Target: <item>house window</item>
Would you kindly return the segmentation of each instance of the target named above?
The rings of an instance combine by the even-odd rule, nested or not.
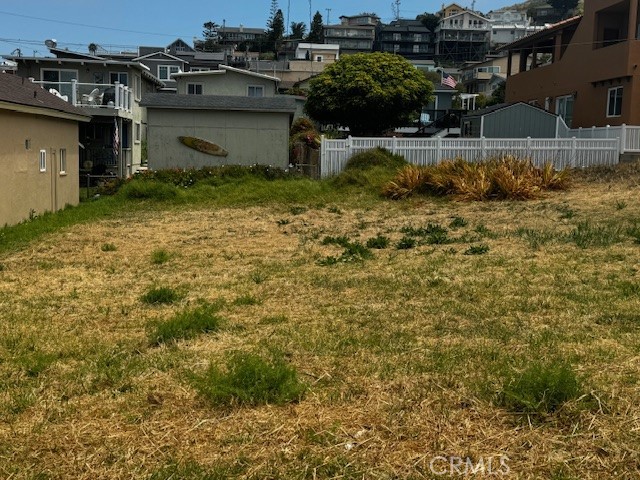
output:
[[[164,81],[173,80],[171,77],[172,74],[175,74],[180,72],[179,66],[171,65],[160,65],[158,68],[158,78]]]
[[[618,87],[610,88],[608,91],[607,117],[616,117],[621,116],[622,110],[623,87]]]
[[[252,85],[248,86],[248,96],[251,97],[264,97],[264,86],[250,86]]]
[[[413,44],[413,53],[420,53],[420,45],[415,44],[414,46]]]
[[[572,124],[573,111],[574,99],[573,95],[567,95],[556,98],[556,114],[560,116],[565,122],[567,126],[571,128]]]
[[[137,145],[138,144],[141,142],[141,124],[140,122],[136,122],[135,124],[134,135],[134,141]]]
[[[39,171],[42,172],[46,172],[46,150],[40,150],[39,155]]]
[[[78,76],[77,70],[49,69],[41,69],[41,77],[43,81],[48,83],[43,84],[46,90],[53,89],[57,90],[61,95],[66,96],[70,99],[72,98],[72,80],[77,80]]]
[[[193,67],[189,70],[192,72],[195,72],[210,71],[210,68],[206,67]]]
[[[317,56],[316,57],[316,61],[318,62],[322,62],[323,60],[323,56],[319,55]]]
[[[141,96],[141,77],[137,75],[134,75],[133,79],[134,83],[134,93],[136,100],[140,100]]]
[[[66,149],[60,149],[59,156],[59,174],[62,175],[66,175],[67,171],[67,162]]]
[[[414,42],[422,42],[422,35],[420,34],[414,34]]]
[[[199,83],[188,83],[187,86],[187,94],[194,95],[202,95],[203,93],[203,84]]]
[[[400,41],[401,39],[401,34],[399,33],[393,33],[393,41]]]
[[[121,84],[125,86],[128,86],[128,73],[124,72],[110,72],[110,84],[120,83]]]

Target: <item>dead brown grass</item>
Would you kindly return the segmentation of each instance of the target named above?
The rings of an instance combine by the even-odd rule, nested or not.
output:
[[[640,393],[639,383],[638,296],[619,294],[620,282],[640,283],[636,268],[638,247],[630,238],[611,247],[585,250],[564,243],[549,243],[535,250],[514,233],[520,228],[559,233],[570,231],[578,220],[627,223],[640,218],[639,190],[629,184],[577,182],[573,189],[528,202],[457,203],[417,199],[359,209],[340,204],[340,213],[321,205],[294,216],[284,207],[209,210],[199,207],[137,213],[131,217],[78,226],[50,236],[26,250],[0,257],[0,381],[0,476],[4,478],[64,478],[85,479],[148,478],[178,463],[175,478],[206,478],[193,466],[232,478],[434,478],[428,467],[434,456],[509,457],[510,478],[634,478],[639,471]],[[300,404],[217,410],[197,397],[184,372],[201,371],[233,350],[260,351],[277,346],[310,385]],[[569,359],[586,382],[590,405],[570,404],[541,422],[529,422],[495,405],[490,393],[500,388],[500,362],[559,356]],[[407,251],[385,249],[366,262],[323,267],[316,260],[337,253],[337,247],[320,243],[325,235],[344,235],[362,241],[383,233],[398,242],[402,226],[448,225],[454,215],[468,219],[469,225],[454,235],[470,237],[449,245],[423,245]],[[198,300],[225,300],[223,330],[169,347],[152,348],[147,345],[146,326],[153,319],[166,318]],[[176,306],[148,306],[138,300],[151,285],[170,286],[185,294]],[[462,256],[463,249],[480,241],[491,246],[487,255],[475,257]],[[52,357],[37,375],[26,368],[40,351]],[[159,247],[171,254],[169,262],[154,266],[148,253]],[[251,305],[234,305],[234,300],[247,294],[258,301]],[[490,232],[478,240],[472,237],[481,224]],[[112,253],[100,250],[105,240],[118,246]]]
[[[468,162],[461,159],[445,160],[435,166],[425,167],[408,166],[399,172],[395,179],[383,187],[383,195],[392,199],[399,199],[421,192],[438,195],[451,196],[459,200],[470,201],[499,200],[527,200],[539,197],[543,190],[566,190],[569,186],[569,170],[556,171],[549,162],[541,168],[535,167],[529,160],[508,156],[498,157],[480,162]]]

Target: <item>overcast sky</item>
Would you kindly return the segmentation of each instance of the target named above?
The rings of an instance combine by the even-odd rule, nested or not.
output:
[[[193,39],[202,35],[202,24],[210,20],[220,24],[265,28],[272,0],[233,0],[229,1],[201,0],[178,1],[174,0],[135,1],[127,0],[29,0],[15,1],[1,0],[0,8],[0,54],[8,54],[18,47],[25,56],[49,54],[43,42],[47,39],[55,39],[60,47],[86,52],[89,42],[107,46],[126,47],[144,45],[167,45],[180,36],[190,44]],[[354,15],[364,11],[376,13],[385,23],[393,19],[392,0],[310,0],[279,0],[278,4],[289,24],[294,21],[309,24],[310,8],[312,13],[318,11],[322,14],[324,23],[337,23],[340,15]],[[425,11],[432,13],[440,9],[442,5],[441,1],[400,0],[401,18],[413,18]],[[518,2],[512,0],[476,0],[475,9],[484,13]],[[471,0],[458,2],[461,6],[472,8]]]

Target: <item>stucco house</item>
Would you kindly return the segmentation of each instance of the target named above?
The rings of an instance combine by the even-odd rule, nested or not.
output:
[[[91,121],[80,126],[80,161],[81,173],[111,174],[126,178],[142,166],[142,146],[146,136],[146,110],[140,106],[140,100],[145,93],[157,91],[165,86],[147,67],[138,61],[109,59],[95,55],[69,51],[51,47],[52,57],[33,57],[15,56],[5,57],[17,64],[17,76],[30,79],[91,116]],[[117,136],[118,142],[113,141]]]
[[[254,97],[272,97],[277,95],[277,86],[280,79],[272,76],[220,64],[219,69],[206,71],[177,73],[173,75],[177,85],[177,94],[203,95],[222,95]]]
[[[569,19],[503,47],[509,54],[508,78],[506,88],[506,99],[509,103],[520,101],[534,104],[561,116],[569,127],[584,127],[627,124],[640,126],[640,71],[638,65],[640,57],[639,26],[639,0],[584,0],[584,15]],[[515,68],[516,57],[519,56],[519,69]]]
[[[26,79],[12,74],[0,73],[0,161],[3,173],[0,177],[0,225],[14,224],[47,211],[56,211],[68,205],[76,205],[79,201],[79,171],[78,140],[79,124],[87,124],[92,118],[85,112]]]

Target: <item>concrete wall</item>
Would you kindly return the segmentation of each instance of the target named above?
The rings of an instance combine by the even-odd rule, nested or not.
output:
[[[14,224],[29,218],[30,212],[41,214],[47,211],[56,211],[68,205],[78,205],[79,198],[78,123],[74,121],[0,110],[0,163],[3,172],[0,176],[0,226],[7,224]],[[40,150],[46,150],[47,156],[46,172],[40,172],[39,163]],[[66,149],[66,174],[60,174],[60,149]]]
[[[277,93],[276,82],[265,78],[229,71],[223,74],[218,73],[212,74],[207,74],[179,77],[177,80],[177,94],[187,94],[187,84],[194,83],[203,85],[203,95],[209,95],[234,96],[248,96],[248,86],[264,86],[264,97],[274,97]]]
[[[286,113],[235,112],[195,110],[180,110],[148,108],[148,118],[149,124],[148,135],[149,167],[154,170],[172,168],[197,168],[229,164],[242,165],[264,164],[287,168],[289,162],[288,155],[288,147],[290,116]],[[201,153],[185,146],[178,140],[178,136],[193,136],[218,144],[230,153],[227,157],[214,156]]]

